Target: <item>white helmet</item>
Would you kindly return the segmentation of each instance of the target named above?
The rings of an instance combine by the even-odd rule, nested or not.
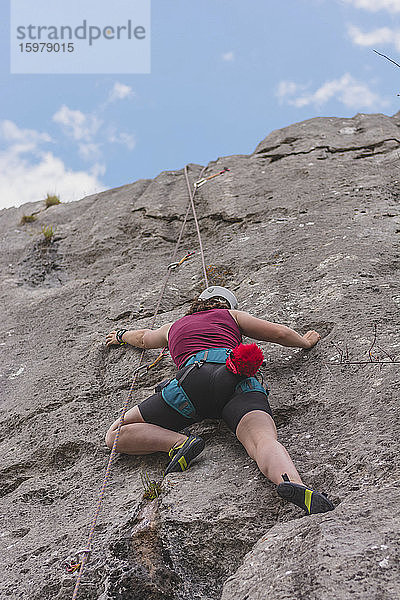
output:
[[[227,300],[229,304],[231,309],[237,309],[238,305],[237,299],[233,293],[225,287],[219,286],[211,286],[206,289],[200,294],[199,299],[206,300],[214,297],[218,298],[219,297]]]

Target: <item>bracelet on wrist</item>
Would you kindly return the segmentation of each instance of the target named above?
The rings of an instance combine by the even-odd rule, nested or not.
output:
[[[116,340],[118,341],[119,345],[123,345],[127,343],[122,340],[122,336],[129,330],[125,329],[118,329],[116,333]]]

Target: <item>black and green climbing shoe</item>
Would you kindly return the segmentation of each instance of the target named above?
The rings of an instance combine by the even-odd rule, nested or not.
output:
[[[283,476],[284,482],[277,485],[277,492],[280,497],[295,504],[304,510],[308,514],[324,513],[332,510],[335,508],[331,501],[327,498],[326,494],[318,492],[296,483],[290,482],[286,474]]]
[[[182,444],[172,447],[168,453],[171,459],[172,459],[165,470],[165,475],[172,472],[178,472],[185,471],[190,465],[191,461],[199,455],[204,448],[205,444],[203,439],[194,435],[190,435]]]

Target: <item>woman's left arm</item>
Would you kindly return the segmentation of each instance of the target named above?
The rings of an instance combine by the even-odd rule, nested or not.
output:
[[[160,348],[168,346],[168,332],[173,322],[166,324],[155,330],[146,329],[132,330],[126,331],[121,338],[123,342],[139,348]],[[106,345],[109,346],[119,344],[116,338],[117,331],[111,331],[106,338]]]

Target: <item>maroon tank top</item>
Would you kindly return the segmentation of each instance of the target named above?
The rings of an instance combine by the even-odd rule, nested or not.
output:
[[[220,347],[227,348],[235,348],[242,340],[242,336],[237,323],[230,313],[228,309],[211,309],[182,317],[175,322],[170,328],[168,336],[168,345],[171,356],[178,368],[192,355],[201,350]]]

